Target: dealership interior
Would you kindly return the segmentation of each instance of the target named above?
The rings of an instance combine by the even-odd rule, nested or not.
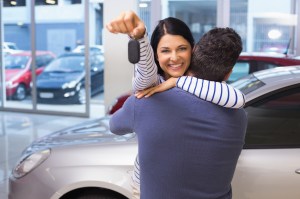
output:
[[[118,97],[131,91],[134,66],[128,60],[128,35],[112,34],[106,30],[105,25],[124,11],[131,10],[135,11],[146,24],[149,38],[158,20],[171,16],[183,20],[190,28],[196,41],[206,32],[214,27],[231,27],[239,33],[243,42],[243,52],[254,52],[285,53],[295,56],[300,56],[300,38],[300,0],[272,0],[272,7],[269,0],[126,0],[126,4],[119,0],[3,0],[0,9],[0,42],[2,47],[0,51],[0,79],[1,83],[0,102],[0,199],[7,199],[9,190],[8,179],[11,172],[23,149],[33,141],[48,134],[79,123],[106,116],[109,109],[116,101]],[[82,72],[75,72],[57,65],[73,61]],[[54,72],[53,76],[49,75],[52,68]]]

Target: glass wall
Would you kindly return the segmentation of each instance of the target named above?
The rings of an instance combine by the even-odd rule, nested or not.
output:
[[[102,37],[104,27],[103,22],[103,7],[106,1],[58,0],[33,1],[29,0],[2,0],[1,19],[2,24],[1,33],[3,40],[2,45],[3,57],[1,65],[1,78],[3,85],[1,100],[1,106],[2,110],[13,109],[37,112],[88,115],[90,103],[103,104],[104,51]],[[288,1],[274,0],[271,7],[269,0],[154,0],[138,0],[139,16],[144,20],[150,37],[153,28],[159,19],[170,16],[178,18],[186,22],[190,28],[196,41],[206,32],[217,25],[232,27],[241,35],[245,52],[275,52],[293,54],[297,54],[297,27],[297,4],[300,0],[292,0]],[[229,9],[224,6],[219,6],[221,2],[228,5]],[[227,20],[220,20],[220,16],[225,16]],[[31,7],[30,2],[35,2],[35,6]]]
[[[190,28],[196,41],[198,41],[201,36],[206,32],[216,26],[217,22],[217,0],[204,0],[182,1],[175,1],[169,0],[167,5],[165,6],[168,6],[168,16],[175,17],[180,19],[184,21]]]
[[[2,16],[3,29],[2,33],[3,37],[3,42],[2,46],[3,52],[3,66],[2,70],[5,82],[4,102],[2,106],[9,108],[33,109],[30,96],[31,90],[32,69],[31,38],[32,32],[31,12],[30,5],[24,0],[20,0],[18,1],[3,1]]]
[[[36,90],[37,109],[41,110],[84,113],[86,100],[85,75],[87,66],[84,53],[73,53],[73,50],[78,46],[84,45],[85,39],[85,21],[84,4],[70,4],[70,2],[62,1],[58,1],[59,6],[55,6],[57,3],[53,1],[52,4],[46,4],[42,0],[41,3],[35,5],[36,21],[36,35],[35,39],[36,43],[36,67],[41,68],[41,72],[36,76],[36,80],[34,83]],[[67,15],[62,13],[76,13],[76,15]]]
[[[222,26],[229,26],[233,28],[241,35],[245,52],[268,52],[287,53],[287,48],[289,54],[295,54],[296,30],[297,19],[296,10],[298,0],[286,1],[276,0],[272,1],[272,7],[269,0],[222,0],[218,1],[214,0],[160,0],[161,9],[161,18],[170,16],[178,18],[186,22],[192,31],[196,41],[206,32],[218,24]],[[143,0],[139,0],[139,14],[146,24],[150,35],[152,31],[149,27],[154,16],[151,16],[151,12],[153,12],[154,8],[150,8],[151,4],[151,1]],[[229,24],[218,23],[218,14],[225,12],[228,17],[229,15]],[[226,6],[218,6],[219,3],[228,3],[230,6],[229,10],[226,10]]]
[[[295,11],[296,5],[292,3],[297,1],[286,1],[276,0],[272,1],[272,6],[270,6],[270,1],[266,0],[230,0],[230,26],[237,30],[237,32],[241,35],[243,39],[244,51],[251,52],[273,52],[294,54],[295,52],[294,46],[296,25],[297,23]]]
[[[77,0],[60,0],[34,1],[36,5],[30,5],[32,1],[20,0],[16,1],[8,0],[3,2],[3,7],[1,11],[1,20],[3,24],[1,31],[3,35],[2,50],[3,48],[3,63],[2,67],[3,83],[5,82],[6,90],[3,94],[4,103],[0,104],[3,110],[16,110],[28,112],[34,112],[69,115],[88,116],[91,102],[103,105],[104,51],[102,43],[103,21],[103,3]]]

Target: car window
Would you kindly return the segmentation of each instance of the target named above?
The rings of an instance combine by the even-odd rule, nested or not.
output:
[[[248,123],[245,148],[285,148],[300,147],[300,87],[293,89],[275,94],[271,96],[266,97],[251,105],[246,108],[246,112],[248,113]]]
[[[43,55],[44,64],[45,66],[51,62],[51,61],[55,58],[50,55]]]
[[[24,69],[26,66],[29,60],[29,56],[19,56],[7,55],[6,57],[5,55],[4,61],[5,69]]]
[[[44,70],[46,72],[80,72],[84,71],[84,56],[65,56],[67,57],[62,57],[58,58],[51,62],[49,64]]]
[[[278,65],[271,63],[259,61],[257,61],[257,69],[258,71],[261,70],[274,68],[280,66]]]
[[[44,61],[42,56],[37,56],[36,59],[36,67],[39,68],[44,66]]]
[[[233,82],[240,78],[249,74],[250,64],[247,62],[242,62],[238,61],[233,68],[232,74],[230,76],[228,80],[228,82]]]
[[[234,87],[238,89],[244,93],[245,94],[247,94],[256,90],[259,88],[260,88],[266,84],[260,80],[252,74],[249,75],[244,77],[230,84]]]
[[[51,57],[53,56],[47,55],[40,55],[36,56],[36,68],[44,67],[55,58]]]
[[[104,65],[103,66],[104,58],[103,54],[98,54],[98,53],[96,54],[92,56],[91,55],[90,61],[91,59],[91,69],[96,70],[94,69],[98,70],[102,70]]]

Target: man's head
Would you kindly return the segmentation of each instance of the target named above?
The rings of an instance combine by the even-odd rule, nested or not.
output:
[[[203,35],[199,42],[197,42],[194,48],[190,67],[188,73],[198,78],[214,81],[221,81],[226,80],[229,76],[242,50],[242,44],[241,37],[231,28],[214,28]]]

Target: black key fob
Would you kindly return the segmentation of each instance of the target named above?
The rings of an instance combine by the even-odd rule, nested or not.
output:
[[[130,63],[135,64],[139,62],[140,58],[140,45],[138,41],[134,39],[130,39],[132,40],[129,40],[128,45],[128,59]]]

